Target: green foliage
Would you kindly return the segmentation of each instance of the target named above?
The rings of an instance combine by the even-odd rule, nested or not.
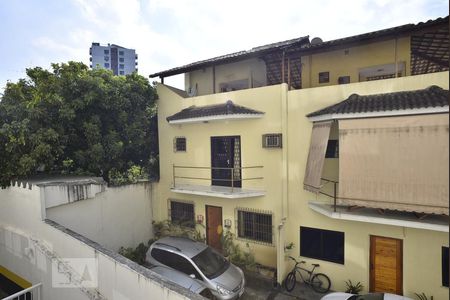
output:
[[[256,267],[256,263],[254,255],[251,251],[249,244],[247,242],[246,245],[245,250],[242,250],[239,244],[234,241],[234,234],[230,230],[226,230],[224,234],[222,234],[221,240],[223,251],[223,255],[228,258],[232,263],[250,270],[254,269]]]
[[[197,226],[205,227],[201,224],[184,223],[178,224],[173,223],[169,220],[165,220],[160,222],[153,222],[153,230],[155,238],[158,239],[169,236],[174,236],[187,237],[197,241],[204,242],[207,240],[204,234],[201,234],[200,230],[196,229]]]
[[[155,240],[154,239],[150,239],[147,243],[148,244],[141,243],[134,249],[130,247],[126,248],[122,247],[119,250],[119,254],[120,254],[133,261],[141,265],[145,264],[146,253],[151,245]]]
[[[286,245],[284,249],[286,251],[284,252],[291,250],[295,247],[295,244],[292,242],[290,242],[290,243]]]
[[[144,177],[158,178],[158,146],[156,108],[157,93],[145,77],[135,74],[124,76],[114,76],[111,71],[99,69],[90,70],[84,63],[71,62],[52,65],[52,72],[38,67],[27,69],[27,79],[21,79],[15,83],[8,82],[0,102],[0,183],[2,187],[8,186],[11,180],[21,177],[33,175],[39,171],[57,174],[80,174],[100,176],[114,184],[122,184],[132,182]]]
[[[419,294],[415,293],[415,294],[419,299],[420,300],[428,300],[428,298],[426,294],[425,293]],[[430,300],[433,300],[434,297],[432,296],[430,296]]]
[[[363,290],[364,286],[359,282],[355,284],[353,284],[351,280],[347,280],[349,281],[345,281],[347,288],[345,291],[347,293],[358,294]]]

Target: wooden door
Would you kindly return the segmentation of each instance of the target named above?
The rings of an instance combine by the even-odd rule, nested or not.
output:
[[[210,206],[206,205],[206,228],[207,234],[206,236],[208,245],[218,250],[218,251],[222,251],[221,237],[223,229],[222,224],[222,207]]]
[[[390,293],[402,295],[403,291],[402,282],[403,281],[402,274],[402,240],[391,238],[376,236],[370,236],[370,292],[390,292]]]
[[[240,152],[240,136],[231,136],[229,137],[211,137],[211,163],[212,169],[211,173],[212,181],[212,185],[221,186],[226,186],[241,187]],[[234,168],[233,176],[232,173],[232,168]]]

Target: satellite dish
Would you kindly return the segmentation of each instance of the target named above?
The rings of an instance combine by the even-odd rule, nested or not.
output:
[[[320,37],[316,37],[312,39],[310,43],[313,45],[317,45],[318,44],[323,43],[323,41]]]

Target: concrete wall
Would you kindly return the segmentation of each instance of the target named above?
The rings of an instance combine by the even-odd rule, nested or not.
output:
[[[122,246],[127,247],[135,247],[142,242],[146,243],[149,239],[153,237],[152,224],[153,216],[152,207],[154,183],[139,183],[120,187],[109,187],[103,192],[98,194],[93,198],[54,207],[47,209],[47,218],[56,222],[92,240],[109,249],[116,251]]]
[[[43,299],[55,300],[60,299],[113,299],[117,300],[146,299],[202,299],[202,298],[164,279],[147,269],[142,267],[86,238],[51,221],[45,222],[41,220],[41,208],[40,189],[34,185],[30,190],[20,187],[12,187],[0,191],[0,264],[12,272],[34,284],[43,282]],[[77,284],[76,280],[80,275],[74,265],[66,262],[66,258],[75,258],[87,260],[94,263],[98,272],[96,277],[97,286],[93,287]],[[63,288],[59,287],[61,276],[66,276],[66,280],[75,284],[75,288]]]
[[[448,288],[441,287],[441,247],[449,244],[448,233],[408,228],[330,219],[311,210],[308,206],[308,202],[317,199],[315,195],[304,190],[302,186],[311,135],[312,124],[304,115],[342,100],[355,92],[360,95],[420,89],[434,84],[448,89],[448,72],[432,74],[335,86],[331,86],[292,91],[288,92],[289,148],[289,165],[295,167],[290,167],[289,182],[289,210],[286,238],[287,242],[294,242],[296,246],[295,254],[299,256],[299,226],[305,226],[345,232],[345,264],[341,265],[320,260],[320,271],[330,275],[333,284],[333,288],[341,290],[345,288],[344,280],[361,281],[367,291],[369,287],[369,263],[370,235],[375,235],[403,239],[403,288],[406,296],[413,298],[415,292],[419,293],[424,292],[429,295],[434,295],[434,299],[446,299],[448,295]],[[327,159],[324,168],[324,177],[337,179],[338,159]],[[317,260],[302,257],[309,263],[317,262]],[[292,266],[289,261],[288,269]]]
[[[190,87],[194,88],[197,86],[197,96],[212,94],[214,85],[216,93],[219,93],[221,84],[239,80],[248,80],[248,87],[258,87],[266,85],[266,67],[264,61],[256,58],[234,63],[215,66],[215,84],[213,78],[213,68],[209,67],[204,69],[193,71],[185,75],[185,84],[186,92]]]
[[[324,86],[334,85],[338,84],[338,77],[343,76],[350,76],[350,83],[359,82],[359,70],[363,68],[395,63],[396,57],[398,62],[404,62],[406,71],[403,76],[410,76],[410,37],[404,37],[397,40],[393,39],[359,46],[350,47],[346,49],[342,49],[314,54],[302,57],[302,88],[306,88]],[[329,72],[330,80],[328,83],[319,83],[319,72]]]
[[[168,218],[168,199],[194,202],[195,215],[205,215],[205,205],[218,206],[223,207],[223,220],[228,219],[232,220],[232,231],[235,232],[236,220],[235,208],[255,208],[267,211],[273,214],[273,225],[280,221],[280,204],[279,197],[282,192],[281,169],[282,149],[268,149],[262,148],[262,134],[281,132],[280,118],[281,114],[281,106],[278,100],[282,89],[278,85],[266,87],[195,97],[186,99],[179,97],[163,86],[159,86],[158,91],[159,98],[164,100],[160,102],[158,114],[159,118],[158,125],[160,133],[159,143],[160,151],[160,179],[157,199],[154,203],[155,207],[154,214],[155,220],[164,220]],[[251,169],[243,172],[243,178],[263,176],[264,180],[243,181],[243,188],[260,188],[266,191],[266,197],[238,199],[225,199],[172,193],[169,189],[173,185],[172,174],[172,165],[197,166],[211,166],[210,136],[226,136],[228,135],[241,135],[241,154],[242,166],[257,166],[264,165],[264,169]],[[198,106],[217,103],[225,103],[229,99],[240,105],[265,112],[264,118],[259,119],[236,121],[231,121],[178,125],[169,125],[165,117],[193,104]],[[263,246],[256,243],[250,243],[252,249],[262,264],[276,266],[275,251],[275,237],[271,246]],[[182,136],[186,137],[187,152],[173,152],[173,137]],[[183,172],[183,175],[210,178],[210,170],[193,170],[192,174]],[[185,183],[209,185],[210,181],[186,181]]]
[[[317,200],[315,195],[303,189],[303,180],[310,143],[312,124],[305,116],[311,112],[343,100],[354,92],[362,95],[421,89],[434,84],[448,89],[449,72],[438,73],[391,79],[288,91],[287,84],[183,99],[162,85],[158,85],[159,104],[160,156],[161,174],[154,214],[156,220],[168,219],[168,199],[194,202],[195,215],[205,215],[205,205],[220,206],[223,210],[223,219],[233,219],[232,231],[235,232],[236,224],[235,210],[239,207],[269,211],[273,214],[274,245],[263,245],[248,241],[259,263],[276,266],[278,252],[278,271],[284,275],[292,266],[284,256],[283,245],[293,242],[295,246],[290,255],[299,257],[299,227],[304,226],[341,231],[345,233],[345,265],[303,258],[309,263],[320,263],[320,271],[329,275],[332,281],[332,289],[345,290],[344,280],[361,281],[367,291],[369,284],[369,235],[376,235],[403,239],[403,288],[406,296],[414,297],[414,293],[424,292],[436,299],[447,299],[449,289],[441,287],[441,246],[448,246],[448,234],[435,231],[331,219],[313,211],[308,205],[308,201]],[[194,166],[210,166],[210,136],[241,135],[242,166],[263,165],[264,180],[260,183],[267,194],[262,197],[232,200],[212,197],[177,194],[169,191],[173,184],[172,175],[172,164]],[[201,105],[223,103],[229,99],[237,103],[266,113],[261,119],[177,125],[169,125],[165,118],[191,105]],[[261,134],[283,132],[283,149],[265,149],[261,147]],[[338,159],[326,159],[324,173],[327,178],[337,179]],[[187,141],[187,152],[173,152],[173,140],[174,136],[185,136]],[[277,228],[285,213],[287,217],[283,231],[279,232]],[[283,169],[283,159],[287,159],[287,177]],[[282,203],[286,191],[287,195],[286,204]],[[338,134],[335,127],[331,135]]]
[[[402,76],[410,76],[410,37],[401,37],[403,38],[393,39],[349,47],[348,48],[305,55],[301,57],[302,71],[301,70],[302,88],[307,88],[323,86],[336,85],[340,76],[350,76],[350,83],[360,82],[359,74],[360,70],[364,68],[382,66],[392,64],[397,60],[399,69],[403,67]],[[221,83],[244,79],[254,80],[254,84],[249,86],[258,87],[267,85],[266,76],[266,66],[263,60],[255,58],[233,63],[215,66],[215,92],[219,93]],[[196,70],[185,74],[185,85],[186,91],[190,87],[198,87],[197,96],[213,94],[214,92],[213,68],[209,67],[200,70]],[[319,83],[319,72],[329,72],[329,83]]]

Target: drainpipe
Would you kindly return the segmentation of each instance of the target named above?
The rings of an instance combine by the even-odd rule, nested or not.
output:
[[[398,59],[398,39],[396,36],[395,41],[394,52],[395,68],[395,78],[399,77],[398,76],[398,61],[397,63]]]
[[[285,224],[287,219],[288,205],[288,176],[289,172],[288,165],[288,99],[288,87],[286,83],[281,83],[281,127],[283,143],[282,146],[282,172],[281,176],[282,182],[281,209],[280,214],[281,220],[278,226],[277,260],[277,281],[280,285],[284,276],[285,263],[284,258],[285,232]]]

